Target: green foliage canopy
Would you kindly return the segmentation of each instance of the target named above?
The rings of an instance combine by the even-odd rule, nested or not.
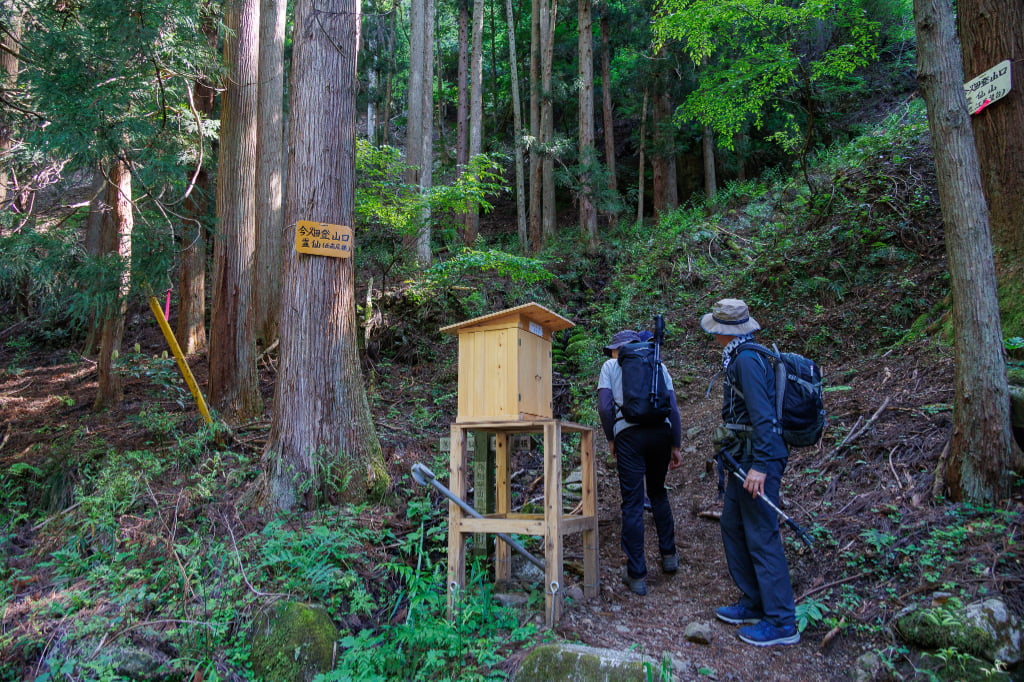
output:
[[[767,112],[783,109],[791,100],[804,100],[804,109],[815,88],[828,81],[842,79],[875,59],[878,23],[869,19],[859,0],[806,0],[795,4],[770,0],[659,0],[659,11],[653,23],[657,41],[681,40],[685,51],[700,66],[697,89],[688,96],[677,114],[711,127],[720,136],[722,144],[731,150],[734,138],[748,122],[761,127]]]

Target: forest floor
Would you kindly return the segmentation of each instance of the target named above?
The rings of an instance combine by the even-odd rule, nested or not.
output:
[[[619,497],[615,470],[599,428],[597,438],[601,582],[599,598],[571,600],[555,630],[561,638],[595,646],[644,652],[656,658],[671,657],[681,679],[758,680],[815,680],[848,679],[858,655],[893,644],[885,629],[869,626],[887,622],[892,615],[894,586],[852,576],[839,549],[857,545],[865,528],[904,534],[920,533],[944,513],[933,497],[934,469],[949,433],[953,362],[933,345],[920,345],[842,366],[823,366],[827,376],[846,378],[844,389],[828,394],[833,435],[817,447],[794,450],[785,479],[783,507],[803,528],[822,527],[830,539],[823,549],[810,552],[784,527],[796,597],[822,597],[830,587],[855,591],[861,609],[837,631],[819,625],[807,629],[798,645],[761,650],[742,643],[735,635],[736,628],[714,619],[714,608],[734,602],[739,596],[728,577],[715,513],[720,509],[715,474],[708,474],[704,460],[711,451],[710,433],[719,420],[716,393],[705,399],[706,380],[714,371],[720,352],[709,344],[691,348],[684,362],[681,348],[665,358],[675,376],[700,378],[689,383],[676,379],[685,436],[683,466],[669,473],[670,497],[675,514],[680,570],[672,577],[660,574],[652,519],[647,513],[648,595],[634,596],[620,583]],[[152,384],[142,377],[127,380],[127,396],[119,408],[96,414],[90,407],[96,391],[96,365],[80,356],[68,362],[68,353],[31,354],[15,359],[8,349],[0,353],[0,410],[0,465],[31,461],[32,453],[45,453],[53,424],[74,424],[126,450],[146,448],[151,435],[135,415],[152,400]],[[434,445],[408,437],[419,429],[393,413],[378,428],[386,451],[391,457],[397,479],[414,460],[431,458]],[[138,343],[143,354],[159,354],[164,341],[140,311],[126,341],[127,349]],[[909,604],[931,595],[927,584],[898,586],[895,604]],[[710,623],[711,643],[695,644],[682,637],[687,624]],[[536,452],[517,453],[514,467],[524,467],[527,482],[541,465]],[[253,437],[240,436],[237,447],[258,448],[270,414],[249,429]],[[1019,613],[1024,605],[1012,583],[986,585],[1004,596]],[[568,536],[564,551],[569,565],[582,560],[578,536]],[[263,376],[268,409],[272,398],[273,363],[263,363]],[[45,592],[47,575],[41,571],[25,589]],[[20,568],[31,573],[32,546],[25,546]],[[976,575],[945,575],[947,579],[973,585]],[[583,581],[580,575],[567,572],[568,591]],[[202,384],[204,369],[201,357],[192,362]],[[847,443],[840,448],[835,430],[846,434]],[[523,651],[507,661],[513,667]],[[397,393],[383,400],[402,401]],[[5,630],[16,625],[5,617]]]
[[[1006,570],[1005,547],[990,538],[960,546],[927,576],[916,560],[927,531],[946,524],[949,510],[935,481],[950,434],[953,393],[953,363],[949,346],[925,340],[878,349],[868,330],[820,361],[828,386],[829,431],[818,446],[793,450],[783,484],[783,508],[798,524],[814,533],[816,549],[810,552],[787,527],[783,531],[797,602],[814,600],[844,616],[841,623],[818,618],[794,646],[762,649],[746,645],[735,636],[736,627],[716,621],[713,610],[739,598],[726,569],[716,514],[720,509],[716,474],[707,471],[711,432],[719,422],[720,387],[704,396],[721,352],[698,327],[700,310],[675,311],[666,317],[678,334],[666,344],[665,357],[679,397],[684,435],[682,467],[669,472],[670,500],[674,511],[680,568],[674,576],[660,574],[652,519],[647,520],[648,594],[640,598],[621,585],[620,514],[617,476],[603,436],[596,430],[600,564],[599,597],[582,599],[581,575],[567,570],[565,590],[572,596],[554,633],[569,641],[671,658],[680,679],[807,681],[849,679],[858,656],[899,644],[887,627],[900,607],[929,601],[933,593],[954,584],[965,598],[1000,595],[1017,614],[1024,614],[1024,565]],[[18,325],[0,330],[0,468],[23,464],[46,469],[62,451],[60,440],[71,433],[88,434],[121,451],[150,449],[155,436],[144,412],[152,407],[191,415],[182,429],[196,428],[200,422],[193,403],[154,395],[154,377],[143,374],[125,377],[126,399],[117,407],[98,413],[91,408],[97,391],[96,364],[73,348],[41,349],[11,342],[29,329]],[[437,465],[439,440],[455,417],[453,357],[448,363],[366,364],[363,371],[376,389],[374,417],[393,481],[404,480],[415,461]],[[20,576],[10,604],[36,599],[54,589],[50,573],[38,565],[48,550],[37,542],[45,520],[5,540]],[[236,432],[229,446],[257,455],[266,439],[273,399],[274,357],[268,354],[259,364],[267,414]],[[122,351],[152,358],[168,348],[148,310],[140,305],[131,313]],[[529,496],[541,470],[538,452],[530,450],[515,454],[515,491],[521,501]],[[849,328],[851,315],[870,314],[870,300],[863,310],[838,305],[813,320],[824,328]],[[76,473],[70,470],[47,504],[55,513],[72,505]],[[55,611],[52,623],[25,623],[14,610],[3,613],[3,632],[26,627],[57,633],[61,616]],[[422,412],[410,408],[447,381],[446,398],[426,424]],[[710,624],[711,643],[695,644],[682,637],[687,625],[698,622]],[[564,548],[567,566],[583,560],[579,536],[569,535]],[[154,500],[177,500],[176,482],[169,476],[166,490],[151,491]],[[199,384],[205,389],[205,356],[189,358]],[[260,529],[260,517],[240,515],[240,534]],[[1024,517],[1024,498],[1005,503],[1018,519]],[[379,508],[378,522],[402,518],[395,510]],[[942,269],[940,256],[926,263],[932,274]],[[891,538],[889,550],[865,537]],[[525,652],[516,652],[505,664],[512,670]],[[972,568],[980,564],[994,568],[981,577]],[[436,341],[437,330],[421,329],[419,333]],[[525,616],[543,624],[543,615],[535,612]],[[400,496],[426,494],[405,488]],[[445,500],[434,494],[439,509]],[[24,661],[30,671],[38,662]]]

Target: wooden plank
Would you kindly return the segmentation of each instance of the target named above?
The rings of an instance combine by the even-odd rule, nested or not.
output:
[[[548,627],[553,627],[558,621],[561,614],[565,589],[563,573],[563,559],[561,529],[562,511],[561,476],[561,430],[558,422],[552,421],[544,425],[544,504],[546,529],[545,538],[545,557],[546,561],[545,582],[545,621]]]
[[[594,457],[594,432],[592,428],[581,433],[580,448],[582,495],[582,515],[586,522],[586,527],[582,531],[582,540],[584,559],[584,595],[588,598],[598,597],[600,580],[599,563],[599,541],[597,507],[597,488],[596,469]]]
[[[456,597],[465,586],[466,569],[465,562],[465,541],[458,527],[465,513],[455,502],[449,500],[448,569],[447,602],[449,618],[453,617]],[[452,424],[450,432],[451,444],[449,489],[457,498],[464,499],[466,491],[467,461],[466,431],[458,426]]]
[[[509,435],[505,432],[497,432],[495,436],[495,509],[496,515],[508,514],[511,509],[511,489]],[[501,583],[507,583],[511,581],[511,547],[503,541],[497,540],[495,544],[495,581]]]
[[[463,533],[510,533],[527,535],[540,536],[545,534],[547,527],[544,520],[540,519],[536,520],[528,519],[477,518],[463,516],[457,526],[458,530]]]

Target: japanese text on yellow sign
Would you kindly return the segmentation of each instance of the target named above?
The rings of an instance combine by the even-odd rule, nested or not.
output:
[[[352,228],[348,226],[328,224],[314,221],[297,221],[295,247],[297,252],[302,253],[335,257],[346,258],[351,256],[354,248],[354,234]]]

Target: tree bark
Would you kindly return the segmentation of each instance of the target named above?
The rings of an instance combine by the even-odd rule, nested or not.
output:
[[[465,1],[460,0],[458,10],[458,48],[457,81],[456,140],[456,163],[460,174],[464,170],[469,158],[468,145],[469,89],[469,11]],[[465,216],[461,221],[465,224]]]
[[[597,217],[594,202],[591,171],[597,163],[594,139],[593,47],[591,0],[578,0],[578,50],[580,90],[578,102],[579,142],[580,163],[582,170],[580,181],[580,228],[583,237],[586,241],[589,252],[594,253],[598,248]]]
[[[971,118],[983,186],[989,209],[989,223],[993,242],[1004,327],[1019,332],[1024,328],[1024,200],[1024,99],[1024,3],[1001,0],[959,0],[956,7],[966,80],[970,80],[1006,59],[1011,59],[1011,87],[1008,94]]]
[[[702,144],[702,152],[704,176],[704,186],[705,196],[709,199],[713,199],[717,192],[716,157],[715,152],[714,133],[712,127],[706,125],[703,127]]]
[[[531,14],[530,69],[529,79],[530,87],[530,111],[529,182],[529,253],[537,253],[542,245],[541,216],[542,199],[541,195],[542,173],[540,143],[542,135],[540,125],[541,92],[540,75],[541,33],[541,14],[545,5],[544,0],[531,0]]]
[[[256,237],[255,318],[256,339],[265,347],[270,346],[277,337],[283,226],[284,119],[283,114],[284,79],[284,50],[287,0],[262,0],[260,11],[259,77],[258,98],[256,164]]]
[[[639,149],[638,170],[638,183],[637,194],[638,195],[636,224],[639,225],[643,223],[645,207],[644,205],[645,197],[645,173],[646,131],[647,111],[648,105],[649,91],[645,88],[643,97],[639,139],[638,145]]]
[[[551,149],[554,139],[554,116],[552,94],[553,53],[557,19],[557,0],[542,0],[541,5],[541,100],[540,117],[541,141],[545,151],[542,157],[542,195],[541,199],[542,207],[541,228],[542,238],[545,242],[555,236],[557,220],[557,208],[555,202],[554,160]]]
[[[919,82],[926,103],[936,165],[939,196],[945,228],[945,238],[951,290],[955,349],[955,389],[952,438],[946,482],[952,498],[993,503],[1010,495],[1015,478],[1009,468],[1014,450],[1010,422],[1008,389],[988,217],[963,85],[963,70],[956,38],[951,0],[913,0],[918,46]]]
[[[110,164],[107,180],[106,202],[110,212],[109,219],[104,221],[100,248],[101,252],[115,255],[121,269],[118,289],[114,294],[100,321],[100,345],[97,365],[98,373],[98,393],[93,407],[97,410],[107,409],[120,403],[124,395],[123,384],[113,365],[122,343],[131,277],[131,257],[133,224],[131,172],[126,161],[118,159]]]
[[[610,67],[611,55],[609,36],[609,21],[607,15],[607,6],[604,7],[600,20],[601,42],[602,109],[602,114],[605,162],[608,178],[607,186],[610,192],[617,193],[616,159],[614,127],[614,114],[611,87],[611,71]]]
[[[262,413],[262,403],[256,371],[255,338],[255,315],[253,298],[256,230],[255,213],[256,142],[258,87],[259,0],[235,0],[226,7],[225,24],[232,32],[225,41],[224,56],[228,79],[222,101],[217,193],[217,211],[219,226],[214,239],[214,272],[209,355],[209,391],[211,401],[227,424],[239,424]]]
[[[473,0],[470,60],[470,101],[469,124],[469,159],[471,160],[481,153],[482,143],[483,62],[483,19],[484,9],[483,0]],[[479,209],[474,201],[467,204],[464,244],[469,245],[475,243],[479,230]]]
[[[385,491],[389,481],[369,409],[358,352],[353,259],[300,254],[290,247],[285,253],[285,274],[282,294],[280,354],[272,426],[263,462],[265,490],[271,506],[280,510],[313,505],[320,500],[362,500]],[[286,197],[286,236],[292,242],[296,221],[309,219],[331,224],[352,225],[354,221],[355,169],[356,63],[360,6],[356,0],[297,0],[295,7],[294,49],[292,67],[290,150]]]
[[[666,213],[678,207],[678,191],[675,167],[675,148],[674,133],[675,127],[671,120],[674,107],[668,94],[667,75],[663,74],[656,80],[655,87],[659,90],[652,97],[652,117],[654,144],[651,153],[653,176],[652,194],[654,217],[656,221]],[[665,48],[659,52],[659,56],[665,56]]]
[[[412,167],[407,177],[408,183],[418,186],[421,192],[429,190],[432,184],[433,76],[433,0],[413,0],[410,12],[410,48],[409,103],[406,149],[408,164]],[[429,265],[432,257],[430,246],[431,230],[429,209],[425,205],[418,219],[415,247],[417,261],[423,266]]]
[[[209,199],[213,194],[209,175],[201,158],[196,162],[201,165],[190,180],[195,184],[188,193],[183,204],[185,217],[181,234],[182,244],[180,258],[176,328],[176,338],[183,352],[189,355],[207,348],[206,319],[207,219]],[[215,90],[209,83],[201,79],[191,84],[193,103],[197,117],[201,120],[207,119],[214,112]],[[216,30],[211,26],[203,26],[208,40],[216,44]],[[199,139],[196,143],[205,147],[206,141]]]
[[[21,11],[16,9],[12,0],[3,0],[4,13],[10,17],[10,23],[6,31],[0,32],[0,91],[12,93],[16,90],[18,80],[20,43],[23,21]],[[4,158],[13,145],[15,120],[14,112],[6,107],[0,107],[0,159]],[[6,163],[0,163],[0,206],[7,203],[7,187],[9,180]]]
[[[515,25],[513,13],[512,0],[506,0],[506,14],[509,44],[509,57],[510,75],[513,105],[514,151],[516,182],[517,228],[520,246],[524,254],[529,253],[529,238],[527,226],[526,198],[525,193],[523,136],[524,132],[522,125],[522,106],[519,86],[518,59],[515,36]]]
[[[702,152],[704,176],[704,186],[705,196],[709,199],[713,199],[717,191],[716,157],[715,152],[714,131],[711,125],[704,125],[701,143],[702,145]],[[702,61],[702,66],[706,67],[709,62],[709,58],[705,57]]]

